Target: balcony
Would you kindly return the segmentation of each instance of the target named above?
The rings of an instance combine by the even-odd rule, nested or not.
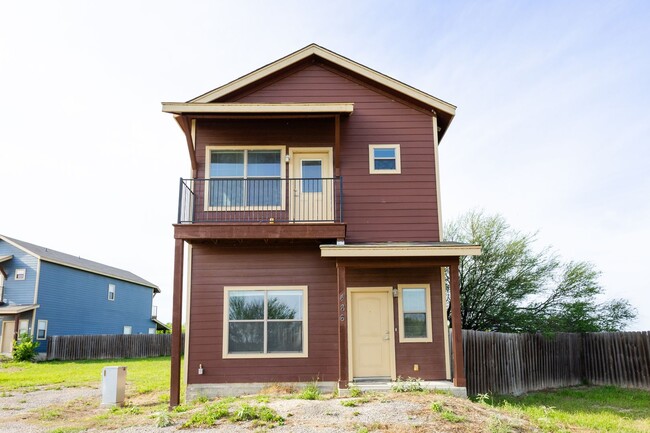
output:
[[[345,228],[343,221],[343,179],[338,178],[247,178],[181,179],[179,189],[178,222],[176,226],[176,237],[186,239],[213,238],[344,238]]]

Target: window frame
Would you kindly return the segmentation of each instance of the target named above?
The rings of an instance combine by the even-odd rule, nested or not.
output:
[[[115,301],[116,295],[116,285],[114,284],[108,284],[108,286],[107,299],[110,301]],[[112,293],[112,298],[111,296]]]
[[[123,325],[123,335],[132,335],[133,333],[133,326],[131,325]],[[129,331],[128,334],[126,331],[128,327]]]
[[[430,284],[398,284],[398,304],[399,336],[399,343],[415,343],[432,342],[432,320],[431,291]],[[425,299],[426,329],[427,333],[426,337],[405,337],[404,316],[405,313],[403,305],[403,289],[425,289]]]
[[[401,174],[401,157],[400,144],[369,144],[369,174]],[[395,149],[395,169],[375,169],[375,159],[389,159],[387,158],[375,158],[375,149]]]
[[[157,330],[158,329],[154,327],[150,327],[149,329],[148,327],[148,334],[151,335],[155,335]]]
[[[39,340],[45,340],[47,339],[47,335],[48,325],[49,325],[48,320],[42,320],[42,319],[37,321],[36,339]],[[41,330],[41,323],[44,323],[45,325],[43,329],[44,333],[43,337],[39,337],[39,333]]]
[[[308,358],[308,286],[304,285],[297,286],[293,285],[286,286],[225,286],[224,291],[223,312],[222,310],[223,322],[222,359],[228,359],[265,358]],[[302,301],[303,314],[302,320],[302,352],[251,353],[228,353],[229,329],[229,294],[234,291],[302,291],[303,298]],[[265,328],[265,332],[268,319],[264,317]],[[267,338],[266,331],[263,338]]]
[[[256,144],[251,146],[206,146],[205,169],[204,176],[206,184],[203,191],[204,211],[227,211],[231,212],[250,211],[258,210],[263,211],[286,210],[286,146],[278,145],[260,146]],[[254,151],[259,150],[280,151],[280,175],[278,179],[280,180],[280,205],[276,206],[249,206],[245,204],[237,206],[210,206],[210,180],[221,178],[211,176],[211,157],[213,151],[244,151],[244,174],[243,181],[250,178],[247,176],[248,164],[248,151]],[[225,175],[224,179],[236,179]],[[253,176],[250,179],[254,179],[259,177]],[[260,177],[264,179],[268,177]]]
[[[14,274],[14,280],[17,281],[25,281],[26,279],[26,268],[16,268]]]
[[[29,324],[30,320],[28,319],[19,319],[18,334],[19,338],[22,334],[29,334]],[[24,332],[21,333],[21,327],[24,331]],[[26,327],[23,327],[23,323],[24,325],[26,322]]]

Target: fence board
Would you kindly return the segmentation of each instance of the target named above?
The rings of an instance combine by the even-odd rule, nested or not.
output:
[[[125,335],[119,334],[117,335],[83,335],[49,336],[48,340],[47,359],[70,360],[97,359],[136,358],[167,356],[171,356],[171,334],[151,334]]]
[[[509,334],[463,330],[463,341],[468,394],[473,395],[484,393],[517,395],[531,391],[590,383],[600,385],[613,385],[633,388],[650,389],[650,332],[585,333],[558,333],[551,337],[535,334]]]

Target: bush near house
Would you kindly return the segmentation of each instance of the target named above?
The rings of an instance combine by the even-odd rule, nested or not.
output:
[[[37,355],[37,349],[40,344],[32,340],[31,336],[25,333],[20,336],[19,340],[15,341],[13,345],[12,356],[15,361],[33,361]]]

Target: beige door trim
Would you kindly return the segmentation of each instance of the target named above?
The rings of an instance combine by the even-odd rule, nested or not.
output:
[[[351,315],[352,311],[351,305],[352,299],[352,293],[360,293],[384,292],[389,299],[388,304],[389,344],[389,358],[391,374],[391,380],[397,380],[395,357],[395,336],[394,313],[394,305],[392,293],[392,287],[347,287],[347,317],[346,319],[348,324],[347,328],[348,372],[348,377],[350,382],[354,380],[354,375],[352,331],[353,324]]]
[[[323,173],[329,173],[325,178],[334,178],[333,159],[333,147],[292,147],[288,149],[289,161],[288,178],[294,178],[294,170],[300,168],[296,166],[296,154],[300,155],[319,154],[327,154],[327,160],[323,162],[328,165],[323,168]],[[289,191],[290,197],[289,204],[290,202],[290,219],[294,220],[294,208],[296,200],[296,197],[292,191]],[[325,213],[333,216],[334,210],[329,208],[324,210]],[[326,192],[331,195],[333,200],[334,192],[332,187],[332,191]],[[325,199],[328,204],[333,206],[333,203],[330,203],[329,197]]]
[[[13,346],[13,335],[15,332],[15,320],[9,321],[2,321],[2,337],[0,343],[0,352],[3,354],[11,354],[11,346]],[[1,351],[5,345],[7,337],[9,338],[10,344],[10,348],[9,352]],[[12,325],[13,328],[11,332],[6,332],[5,327],[7,325]]]

